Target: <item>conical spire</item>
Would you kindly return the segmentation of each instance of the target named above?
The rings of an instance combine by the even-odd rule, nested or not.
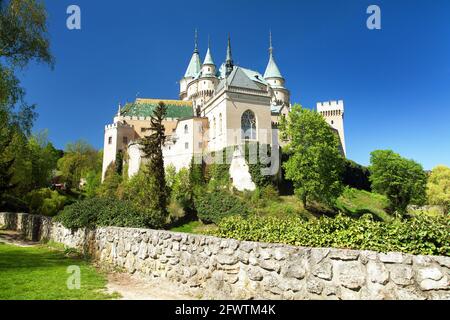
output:
[[[185,73],[185,78],[190,77],[194,77],[200,72],[201,66],[200,58],[198,48],[198,44],[197,29],[195,29],[195,46],[194,51],[187,69]]]
[[[269,61],[264,74],[264,78],[283,78],[275,61],[273,57],[272,35],[270,31],[269,39],[270,43],[269,48]]]
[[[226,76],[227,76],[232,72],[234,63],[233,65],[231,47],[231,43],[230,34],[228,37],[227,50],[225,66],[226,66]]]
[[[210,52],[210,41],[208,36],[208,47],[205,58],[203,63],[204,65],[208,64],[210,65],[214,65],[214,62],[212,56]]]

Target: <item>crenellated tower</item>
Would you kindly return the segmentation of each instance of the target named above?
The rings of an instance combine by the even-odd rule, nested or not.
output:
[[[337,101],[317,102],[317,112],[321,114],[325,119],[328,124],[334,129],[336,130],[339,136],[343,151],[343,154],[346,155],[346,149],[344,129],[344,103],[342,100]]]

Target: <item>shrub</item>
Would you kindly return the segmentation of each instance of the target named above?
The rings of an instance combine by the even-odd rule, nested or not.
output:
[[[138,228],[147,226],[144,215],[140,214],[129,201],[118,200],[113,198],[105,198],[93,198],[77,202],[65,208],[54,220],[61,222],[65,227],[70,229],[87,228],[92,228],[100,226],[134,227]]]
[[[432,170],[430,175],[428,179],[427,188],[427,194],[428,202],[433,205],[441,205],[446,212],[450,212],[450,168],[442,165],[439,165]]]
[[[353,219],[339,214],[334,218],[323,217],[314,220],[304,221],[298,218],[287,218],[283,219],[271,217],[262,218],[254,217],[247,219],[237,216],[224,218],[218,225],[218,229],[210,233],[216,236],[251,241],[282,243],[299,246],[347,248],[363,250],[373,250],[383,252],[396,251],[414,254],[439,255],[450,255],[450,218],[433,218],[422,216],[416,217],[409,220],[397,220],[388,223],[373,220],[371,216],[364,216],[358,219]]]
[[[56,215],[59,211],[63,209],[67,199],[65,196],[61,195],[56,191],[53,191],[47,188],[35,190],[30,192],[26,195],[25,200],[27,202],[28,206],[29,213],[43,215],[48,216],[52,216]]]
[[[248,209],[240,199],[226,191],[216,190],[209,193],[206,193],[196,196],[195,201],[195,205],[199,219],[205,223],[219,223],[223,218],[235,215],[239,215],[244,217],[247,216]]]

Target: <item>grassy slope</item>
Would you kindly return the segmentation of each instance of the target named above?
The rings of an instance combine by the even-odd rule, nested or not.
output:
[[[386,211],[389,204],[388,200],[385,196],[378,194],[356,189],[347,188],[342,195],[338,199],[336,205],[339,210],[346,214],[354,217],[358,217],[366,213],[370,213],[381,220],[385,221],[389,221],[391,218]]]
[[[21,247],[0,243],[0,300],[30,300],[34,299],[47,300],[75,300],[79,299],[88,300],[92,300],[113,298],[113,296],[102,292],[106,284],[106,280],[105,276],[99,273],[88,263],[82,259],[66,257],[62,251],[43,246],[29,247]],[[81,276],[81,288],[78,290],[68,290],[66,282],[70,274],[66,273],[67,267],[73,265],[80,266]]]

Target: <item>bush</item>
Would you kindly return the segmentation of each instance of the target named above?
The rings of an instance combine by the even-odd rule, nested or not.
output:
[[[206,193],[196,196],[195,201],[195,205],[199,219],[205,223],[219,223],[223,218],[235,215],[239,215],[245,217],[248,213],[248,209],[240,199],[233,195],[225,191],[216,190],[209,193]]]
[[[66,203],[67,199],[65,196],[61,195],[56,191],[53,191],[47,188],[35,190],[30,192],[26,195],[25,200],[27,202],[28,206],[29,213],[43,215],[48,216],[52,216],[56,215],[59,211],[63,209]]]
[[[437,255],[450,255],[450,218],[433,218],[422,216],[416,217],[409,220],[398,220],[388,223],[373,220],[371,216],[364,216],[359,219],[353,219],[339,214],[334,218],[323,217],[315,220],[304,221],[298,218],[290,218],[282,219],[271,217],[261,218],[253,217],[248,220],[238,216],[225,218],[218,224],[218,230],[210,232],[216,236],[251,241],[282,243],[299,246],[347,248],[362,250],[373,250],[381,252],[396,251],[414,254]]]
[[[114,198],[93,198],[82,201],[79,201],[65,208],[54,220],[61,222],[65,227],[70,229],[87,228],[93,228],[103,226],[132,227],[138,228],[147,227],[145,216],[139,213],[129,201],[118,200]]]

